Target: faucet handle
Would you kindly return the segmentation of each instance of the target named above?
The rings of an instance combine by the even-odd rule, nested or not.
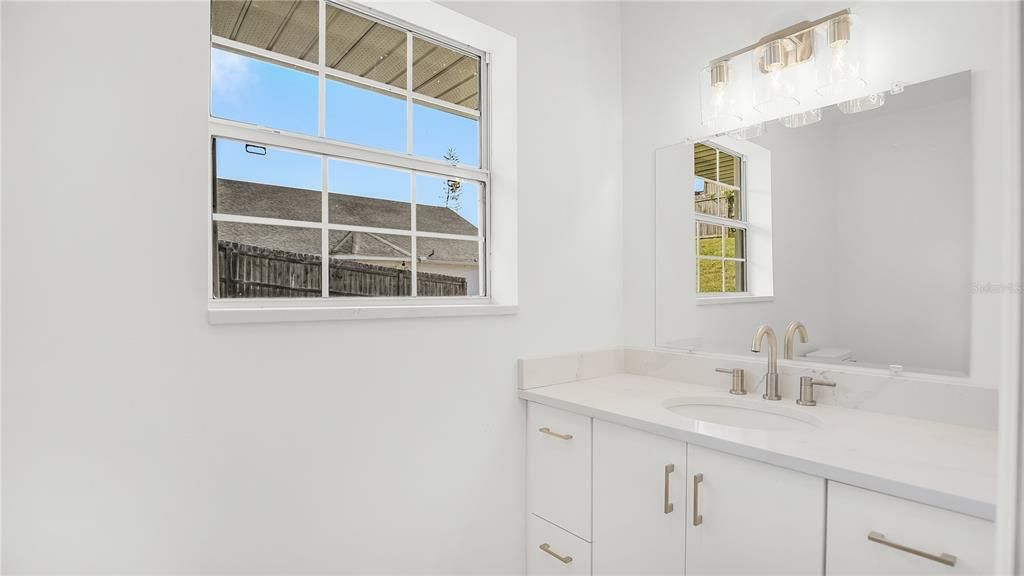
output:
[[[813,386],[821,386],[836,387],[837,383],[830,381],[816,380],[811,376],[802,376],[800,379],[800,388],[799,397],[796,401],[797,404],[803,406],[815,406]]]
[[[716,368],[715,371],[719,373],[730,374],[732,375],[732,385],[730,391],[731,394],[738,395],[743,395],[747,394],[744,383],[744,377],[745,373],[742,368],[735,368],[731,369],[727,368]]]

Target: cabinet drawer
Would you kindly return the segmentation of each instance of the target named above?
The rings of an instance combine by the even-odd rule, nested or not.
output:
[[[527,417],[527,445],[528,511],[588,541],[591,537],[591,418],[529,402]]]
[[[826,574],[991,574],[994,564],[994,524],[988,521],[829,481],[828,491]]]
[[[591,544],[534,515],[530,514],[527,520],[527,575],[591,575]]]

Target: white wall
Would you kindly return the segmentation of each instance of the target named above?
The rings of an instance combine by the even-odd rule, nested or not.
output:
[[[622,10],[623,79],[623,173],[627,197],[624,207],[625,340],[629,346],[653,346],[655,337],[654,198],[654,150],[708,132],[699,126],[699,99],[697,73],[710,59],[743,46],[769,32],[805,19],[812,20],[848,5],[833,3],[764,3],[718,2],[710,3],[626,3]],[[911,83],[972,69],[972,146],[974,151],[975,205],[990,206],[996,216],[973,213],[973,279],[980,282],[1011,283],[1020,279],[1013,241],[1019,224],[1019,200],[1006,166],[1018,159],[1006,118],[1015,103],[1016,70],[1019,65],[1019,31],[1011,31],[1017,20],[1015,3],[958,3],[864,3],[853,6],[870,22],[873,46],[868,55],[876,78]],[[971,379],[979,385],[996,386],[1009,375],[1008,360],[1014,340],[1012,312],[1019,296],[1006,290],[972,295]],[[728,20],[728,27],[707,25]]]
[[[519,38],[519,316],[500,317],[213,326],[206,324],[206,237],[208,6],[201,2],[145,3],[3,3],[2,343],[3,572],[110,573],[521,573],[524,532],[523,409],[515,394],[516,357],[621,345],[621,161],[619,7],[611,4],[456,4],[454,8]]]

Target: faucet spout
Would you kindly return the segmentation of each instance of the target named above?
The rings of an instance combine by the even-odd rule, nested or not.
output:
[[[793,344],[794,336],[799,334],[801,343],[808,343],[808,337],[806,329],[803,323],[798,321],[792,321],[787,327],[784,339],[784,359],[793,359]]]
[[[777,373],[777,340],[773,329],[767,325],[762,325],[757,330],[754,335],[751,348],[751,352],[760,353],[762,342],[767,336],[769,357],[769,373]]]
[[[762,341],[767,338],[769,359],[768,360],[768,371],[765,378],[766,382],[765,392],[762,397],[768,400],[781,400],[781,396],[779,392],[777,366],[777,341],[773,329],[767,325],[761,325],[754,334],[751,347],[751,352],[760,353]]]

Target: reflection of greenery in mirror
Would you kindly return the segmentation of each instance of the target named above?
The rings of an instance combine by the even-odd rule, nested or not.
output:
[[[744,221],[742,175],[742,157],[705,143],[699,143],[694,145],[694,183],[695,247],[697,259],[697,292],[704,294],[746,292],[745,230],[748,224]]]

